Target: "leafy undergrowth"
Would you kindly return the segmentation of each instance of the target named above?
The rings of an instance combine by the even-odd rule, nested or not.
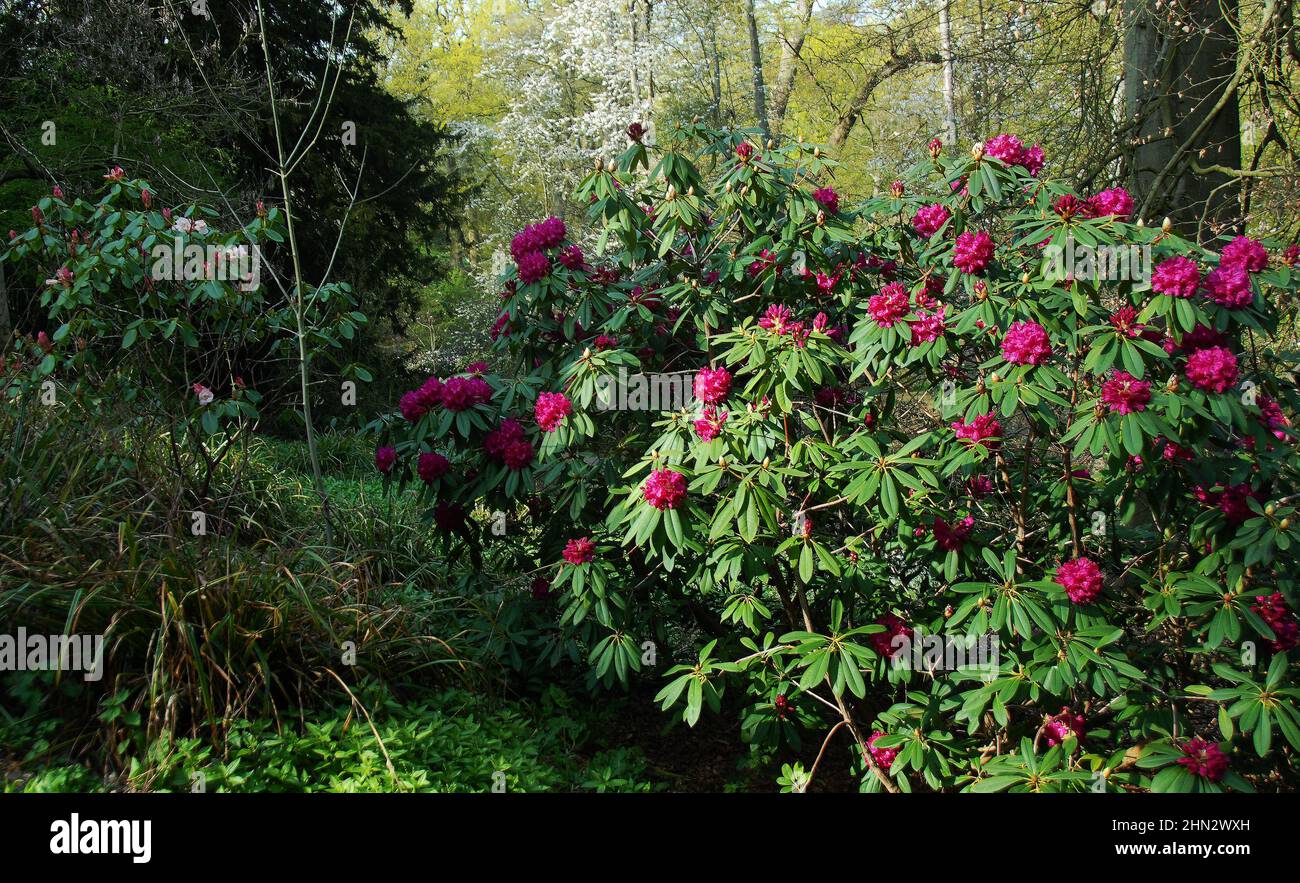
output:
[[[607,747],[593,739],[586,723],[570,715],[570,699],[554,690],[536,703],[521,703],[449,688],[406,705],[390,698],[368,707],[370,722],[361,711],[345,706],[318,713],[302,723],[287,722],[279,729],[268,719],[237,721],[230,730],[222,756],[200,739],[180,738],[173,743],[155,742],[144,757],[131,760],[132,773],[116,778],[102,778],[86,765],[43,759],[48,743],[33,734],[27,741],[25,757],[2,765],[5,792],[102,791],[142,790],[168,792],[202,789],[211,792],[486,792],[503,789],[509,792],[570,791],[647,792],[664,788],[651,780],[645,757],[637,747]]]

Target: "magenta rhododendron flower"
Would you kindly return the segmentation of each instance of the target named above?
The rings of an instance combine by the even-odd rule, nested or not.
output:
[[[523,438],[510,441],[505,446],[502,452],[502,459],[506,467],[512,470],[521,470],[533,461],[535,454],[534,448],[530,442]]]
[[[1294,268],[1300,261],[1300,244],[1292,244],[1285,249],[1281,257],[1282,263],[1289,267]]]
[[[868,741],[868,751],[874,764],[884,772],[889,771],[899,752],[899,748],[887,748],[877,747],[875,743],[886,735],[883,731],[875,730]]]
[[[898,637],[905,637],[910,641],[915,631],[900,617],[894,613],[890,612],[878,617],[874,623],[885,627],[884,631],[867,635],[867,639],[872,645],[877,654],[885,658],[891,658],[904,653],[905,649],[901,642],[896,648],[893,641]]]
[[[966,488],[970,495],[978,499],[982,499],[992,493],[994,489],[993,483],[989,477],[984,475],[975,475],[966,480]]]
[[[1128,191],[1123,188],[1113,188],[1099,192],[1088,200],[1088,206],[1096,217],[1114,216],[1121,220],[1127,220],[1131,215],[1134,209],[1134,202]]]
[[[481,377],[469,377],[453,376],[442,384],[440,397],[442,406],[450,411],[459,412],[479,404],[483,404],[491,400],[493,393],[491,385]]]
[[[1197,350],[1188,357],[1185,373],[1189,381],[1197,388],[1222,394],[1236,385],[1239,376],[1237,359],[1231,351],[1224,347],[1215,346]]]
[[[1179,342],[1179,348],[1189,353],[1202,349],[1225,346],[1229,343],[1225,333],[1198,323],[1191,331],[1185,334]]]
[[[521,256],[517,261],[519,280],[526,284],[536,283],[550,275],[552,267],[548,258],[542,252],[530,252]]]
[[[552,590],[551,582],[545,577],[539,576],[534,579],[531,584],[530,589],[532,597],[536,600],[544,600],[550,597]]]
[[[1109,318],[1109,323],[1115,328],[1117,332],[1131,339],[1140,336],[1143,330],[1143,326],[1137,322],[1138,311],[1130,305],[1124,305],[1115,311]]]
[[[936,540],[939,547],[947,551],[959,551],[965,544],[974,526],[974,518],[968,515],[950,525],[940,516],[935,517],[932,528]]]
[[[1213,782],[1219,782],[1228,771],[1229,763],[1218,744],[1209,742],[1198,735],[1179,747],[1186,757],[1176,759],[1178,763],[1195,775]]]
[[[935,203],[923,206],[916,212],[912,220],[912,225],[918,234],[927,238],[931,237],[940,230],[951,217],[949,210],[943,204]]]
[[[1044,155],[1038,144],[1027,150],[1023,143],[1017,136],[1010,134],[1001,134],[989,139],[983,145],[983,155],[998,159],[1009,166],[1021,166],[1031,175],[1036,177],[1044,164]]]
[[[833,188],[827,187],[815,190],[813,194],[814,200],[824,208],[828,212],[833,214],[838,212],[839,208],[839,196]]]
[[[909,324],[911,335],[911,346],[916,347],[936,340],[945,332],[944,307],[933,313],[922,310],[917,313],[918,318]]]
[[[719,412],[713,405],[705,407],[700,417],[695,420],[694,429],[698,437],[705,442],[710,441],[719,435],[728,417],[728,412]]]
[[[754,154],[754,146],[748,141],[743,141],[735,148],[735,153],[743,162],[748,160]]]
[[[1068,737],[1072,735],[1081,742],[1085,735],[1085,717],[1080,714],[1073,714],[1069,707],[1062,707],[1061,711],[1047,720],[1043,727],[1043,733],[1046,744],[1050,747],[1063,743]]]
[[[1053,211],[1063,219],[1069,219],[1078,216],[1087,216],[1090,212],[1090,208],[1087,202],[1070,193],[1066,193],[1057,198],[1052,205]]]
[[[565,267],[571,270],[580,270],[584,268],[585,264],[585,260],[581,248],[576,245],[572,245],[562,250],[558,257],[559,262]]]
[[[594,559],[595,551],[595,545],[589,537],[569,539],[562,554],[566,562],[575,566],[587,563]]]
[[[1268,253],[1259,241],[1244,236],[1237,236],[1220,251],[1220,266],[1227,264],[1239,265],[1249,272],[1259,272],[1265,270],[1268,265]]]
[[[759,321],[759,326],[777,335],[783,335],[789,333],[792,329],[792,314],[789,308],[781,304],[774,304],[769,306]]]
[[[985,270],[994,255],[995,248],[992,238],[985,231],[966,231],[957,237],[953,253],[953,263],[956,268],[968,275],[978,274]]]
[[[660,510],[676,509],[686,495],[687,482],[684,475],[671,469],[653,470],[645,481],[642,489],[644,499],[653,507]]]
[[[1213,491],[1198,485],[1193,490],[1193,494],[1201,503],[1218,508],[1230,525],[1237,526],[1252,517],[1253,513],[1248,504],[1249,499],[1257,495],[1247,482],[1223,487],[1221,491]]]
[[[1001,346],[1002,355],[1010,363],[1023,365],[1040,365],[1050,357],[1052,352],[1047,332],[1041,325],[1030,321],[1019,321],[1010,326],[1003,338]]]
[[[395,449],[391,446],[383,446],[377,448],[374,459],[377,469],[384,474],[388,474],[397,461],[397,455]]]
[[[880,328],[888,328],[905,317],[910,310],[910,296],[905,286],[897,282],[885,285],[878,294],[872,296],[868,302],[868,313]]]
[[[1183,256],[1176,256],[1164,260],[1153,269],[1151,280],[1151,288],[1159,293],[1178,298],[1190,298],[1199,290],[1201,278],[1200,271],[1195,261]]]
[[[1265,395],[1258,395],[1257,404],[1261,412],[1261,420],[1277,439],[1286,440],[1291,422],[1282,411],[1279,403]]]
[[[1061,563],[1056,570],[1055,582],[1065,588],[1071,601],[1077,604],[1090,604],[1101,594],[1103,583],[1101,570],[1095,562],[1086,557],[1080,557]]]
[[[1209,299],[1229,309],[1237,309],[1249,306],[1254,301],[1254,294],[1249,274],[1243,265],[1235,263],[1222,264],[1205,277],[1204,284],[1206,295]]]
[[[437,452],[426,452],[420,454],[417,461],[417,473],[420,479],[427,483],[432,483],[443,477],[450,471],[451,463],[447,458]]]
[[[1268,643],[1275,653],[1285,653],[1300,644],[1300,623],[1286,604],[1284,596],[1279,592],[1274,592],[1270,595],[1259,595],[1255,597],[1256,604],[1251,606],[1251,610],[1261,617],[1273,633],[1276,638]]]
[[[535,404],[534,413],[536,421],[541,429],[545,432],[555,432],[564,419],[572,413],[572,404],[568,397],[562,393],[541,392],[538,397]]]
[[[970,445],[981,445],[991,448],[996,446],[988,443],[988,439],[1000,437],[1001,425],[993,414],[984,414],[976,417],[969,423],[960,421],[951,423],[951,427],[958,439]]]
[[[213,402],[215,397],[213,392],[207,387],[200,383],[194,383],[192,388],[201,406],[205,406]]]
[[[732,378],[730,372],[720,367],[715,369],[704,368],[699,371],[695,377],[693,387],[694,397],[707,404],[715,404],[725,401],[730,389]]]
[[[511,418],[504,418],[498,427],[488,432],[484,438],[483,447],[489,457],[499,461],[503,460],[507,448],[510,444],[524,439],[524,429],[519,422]]]
[[[1151,400],[1151,382],[1140,380],[1121,370],[1113,370],[1110,378],[1102,386],[1101,399],[1108,407],[1112,413],[1125,414],[1143,411]]]

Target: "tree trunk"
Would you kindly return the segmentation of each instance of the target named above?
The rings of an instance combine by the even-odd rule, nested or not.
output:
[[[1189,33],[1170,24],[1163,10],[1156,10],[1155,0],[1127,0],[1125,11],[1124,75],[1125,121],[1131,128],[1130,181],[1141,217],[1154,222],[1167,214],[1183,234],[1205,241],[1240,224],[1239,197],[1240,179],[1221,170],[1209,171],[1210,167],[1241,169],[1240,116],[1236,92],[1238,77],[1237,0],[1186,0],[1181,11],[1194,25]]]
[[[945,132],[949,145],[956,145],[958,136],[955,106],[955,66],[952,45],[951,25],[949,13],[950,0],[940,0],[939,18],[940,40],[942,63],[942,86],[944,109]]]
[[[771,117],[774,128],[780,130],[789,102],[797,72],[797,65],[807,33],[813,8],[813,0],[797,0],[798,4],[796,12],[797,20],[793,33],[789,36],[783,35],[781,59],[776,82],[772,94]]]
[[[764,139],[770,138],[771,132],[767,114],[761,50],[756,20],[754,0],[746,0],[746,14],[750,43],[750,57],[753,79],[753,91],[755,116]]]

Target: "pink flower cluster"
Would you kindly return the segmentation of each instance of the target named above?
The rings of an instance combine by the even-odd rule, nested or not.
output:
[[[1205,295],[1212,301],[1228,309],[1238,309],[1249,306],[1254,301],[1254,293],[1251,283],[1249,272],[1243,264],[1229,262],[1225,259],[1204,278]]]
[[[697,435],[703,441],[710,441],[719,435],[728,417],[728,412],[718,412],[714,406],[710,405],[703,409],[701,416],[694,421],[694,428]]]
[[[827,187],[815,190],[813,194],[814,200],[824,208],[828,212],[832,214],[838,213],[839,209],[839,196],[833,188]]]
[[[1193,489],[1193,494],[1199,502],[1219,509],[1229,524],[1235,526],[1241,524],[1253,515],[1247,500],[1257,495],[1248,483],[1239,484],[1224,486],[1221,491],[1213,491],[1199,485]]]
[[[724,402],[729,392],[732,378],[730,372],[720,367],[715,369],[703,368],[696,375],[693,385],[693,393],[696,398],[707,404],[715,404]]]
[[[437,452],[426,452],[420,454],[417,461],[417,473],[421,480],[430,484],[445,476],[451,470],[451,463],[447,458]]]
[[[953,253],[953,264],[960,271],[968,275],[980,274],[988,265],[994,255],[995,248],[992,238],[985,231],[966,231],[957,237]]]
[[[463,411],[475,405],[485,403],[492,398],[493,392],[491,385],[479,375],[468,377],[454,376],[444,381],[431,375],[418,389],[404,393],[399,402],[399,409],[405,419],[412,423],[416,422],[427,413],[440,406],[454,412]]]
[[[890,658],[905,651],[902,646],[895,648],[894,639],[899,636],[905,636],[910,640],[915,632],[902,618],[891,612],[876,619],[874,623],[885,627],[885,631],[871,634],[867,636],[868,640],[879,655],[885,658]]]
[[[883,731],[876,730],[868,741],[868,750],[873,763],[884,772],[888,772],[899,752],[899,748],[882,748],[875,745],[878,740],[886,735]]]
[[[915,214],[912,220],[913,227],[919,235],[927,238],[931,237],[940,230],[945,223],[951,218],[951,213],[944,205],[937,203],[921,207]]]
[[[868,313],[880,328],[888,328],[905,317],[910,309],[910,296],[905,286],[897,281],[884,286],[878,294],[872,296],[868,302]]]
[[[1254,299],[1254,294],[1250,274],[1262,271],[1268,267],[1268,253],[1259,242],[1246,236],[1238,236],[1220,250],[1219,266],[1205,277],[1206,295],[1210,300],[1229,309],[1238,309],[1250,306]]]
[[[511,253],[516,262],[520,280],[526,284],[531,284],[547,277],[551,271],[551,263],[542,250],[556,248],[562,243],[568,233],[563,220],[552,216],[537,224],[528,226],[514,237],[511,244]]]
[[[577,566],[587,563],[594,559],[595,547],[591,539],[584,537],[569,540],[562,554],[567,563]]]
[[[1157,292],[1176,298],[1190,298],[1198,291],[1201,280],[1200,271],[1195,261],[1183,256],[1176,256],[1164,260],[1154,268],[1151,279],[1151,288]]]
[[[1032,176],[1037,176],[1041,170],[1044,163],[1044,154],[1039,144],[1027,149],[1017,136],[1010,134],[1000,134],[986,141],[983,148],[984,155],[998,159],[1007,165],[1023,167]]]
[[[484,439],[484,450],[491,459],[501,462],[512,470],[518,470],[532,462],[535,452],[530,442],[526,439],[523,427],[518,421],[510,418],[504,418],[498,427],[488,432]]]
[[[1111,412],[1123,415],[1143,411],[1151,400],[1151,384],[1147,381],[1139,380],[1123,370],[1113,370],[1110,379],[1103,384],[1101,395],[1102,402],[1107,405]]]
[[[947,551],[961,551],[973,529],[974,521],[972,516],[968,515],[950,525],[940,516],[935,517],[932,528],[934,535],[939,547]]]
[[[684,475],[671,469],[651,471],[642,488],[644,499],[653,507],[660,510],[676,509],[686,495],[687,482]]]
[[[1269,643],[1275,653],[1285,653],[1300,644],[1300,626],[1295,615],[1287,606],[1283,596],[1279,591],[1267,596],[1263,595],[1256,596],[1256,604],[1251,606],[1251,610],[1260,616],[1273,632],[1276,639]]]
[[[572,413],[572,404],[569,398],[562,393],[541,392],[535,402],[534,415],[537,423],[542,430],[549,433],[557,430],[564,419]]]
[[[1134,201],[1128,191],[1123,188],[1111,188],[1103,191],[1089,198],[1087,202],[1089,213],[1094,217],[1114,216],[1122,220],[1128,219],[1132,214],[1134,207]]]
[[[1239,376],[1237,359],[1231,351],[1222,346],[1214,346],[1196,350],[1188,357],[1185,373],[1189,381],[1198,388],[1222,394],[1236,385]]]
[[[773,334],[779,336],[789,335],[796,346],[802,346],[810,333],[804,322],[794,320],[791,310],[783,304],[772,304],[765,312],[759,321],[758,325]]]
[[[1062,563],[1056,570],[1055,582],[1065,588],[1071,601],[1077,604],[1091,604],[1102,592],[1102,574],[1097,564],[1087,557],[1079,557]]]
[[[1003,357],[1010,363],[1023,365],[1040,365],[1050,357],[1052,352],[1048,335],[1044,327],[1032,321],[1017,321],[1009,327],[1002,341],[1001,350]]]
[[[951,423],[951,427],[958,439],[971,445],[981,445],[992,448],[997,445],[988,443],[988,439],[1000,437],[1001,425],[993,414],[984,414],[976,417],[969,423],[961,421]]]
[[[397,460],[397,455],[395,449],[391,446],[380,446],[376,451],[374,460],[377,468],[381,473],[387,475],[395,464]]]
[[[1177,759],[1177,763],[1183,766],[1195,775],[1213,782],[1219,782],[1228,770],[1229,762],[1218,744],[1209,742],[1198,736],[1183,744],[1180,749],[1185,756]]]
[[[940,307],[936,312],[931,313],[924,310],[918,311],[918,319],[909,324],[911,335],[911,346],[915,347],[938,339],[946,330],[944,319],[944,308]]]
[[[1083,715],[1072,713],[1070,707],[1062,707],[1061,711],[1047,720],[1044,725],[1044,735],[1046,743],[1050,747],[1063,743],[1071,735],[1081,741],[1085,735],[1085,719]]]

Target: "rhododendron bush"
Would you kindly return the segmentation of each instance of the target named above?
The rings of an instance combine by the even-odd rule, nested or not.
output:
[[[45,328],[22,329],[0,354],[0,402],[21,407],[52,406],[70,396],[106,418],[121,409],[145,437],[161,436],[169,449],[160,465],[184,478],[200,503],[209,491],[214,469],[229,452],[232,439],[258,422],[265,388],[284,387],[285,365],[298,356],[325,364],[367,318],[356,311],[349,286],[335,282],[308,291],[301,305],[305,333],[298,348],[298,309],[291,281],[279,278],[266,252],[285,241],[285,217],[278,207],[250,206],[246,222],[219,230],[218,211],[201,203],[169,207],[148,183],[115,166],[104,178],[103,191],[93,200],[64,193],[59,186],[31,208],[32,227],[10,233],[0,256],[16,280],[40,280],[38,315],[44,314]],[[369,379],[363,367],[339,365],[342,376]]]
[[[518,603],[493,624],[504,653],[525,667],[583,660],[595,682],[661,679],[660,704],[693,725],[703,713],[738,708],[745,737],[787,759],[810,740],[826,749],[820,763],[848,763],[865,790],[1208,790],[1271,787],[1293,776],[1300,731],[1294,676],[1296,497],[1293,355],[1280,350],[1279,317],[1294,315],[1293,251],[1240,236],[1199,246],[1160,224],[1140,224],[1123,189],[1077,194],[1048,178],[1052,157],[1003,133],[968,155],[938,145],[885,194],[855,206],[834,190],[834,165],[812,144],[767,144],[691,124],[646,147],[636,126],[623,156],[590,172],[576,193],[598,235],[579,242],[566,222],[548,217],[515,237],[494,335],[499,371],[481,363],[411,390],[381,426],[377,468],[426,502],[434,528],[454,552],[502,542],[516,567]],[[1153,271],[1119,281],[1059,275],[1053,257],[1066,247],[1149,246]],[[639,375],[685,377],[686,399],[663,404],[609,392]],[[982,661],[978,671],[927,651],[926,636],[949,636]],[[818,771],[788,763],[781,784],[800,791]]]

